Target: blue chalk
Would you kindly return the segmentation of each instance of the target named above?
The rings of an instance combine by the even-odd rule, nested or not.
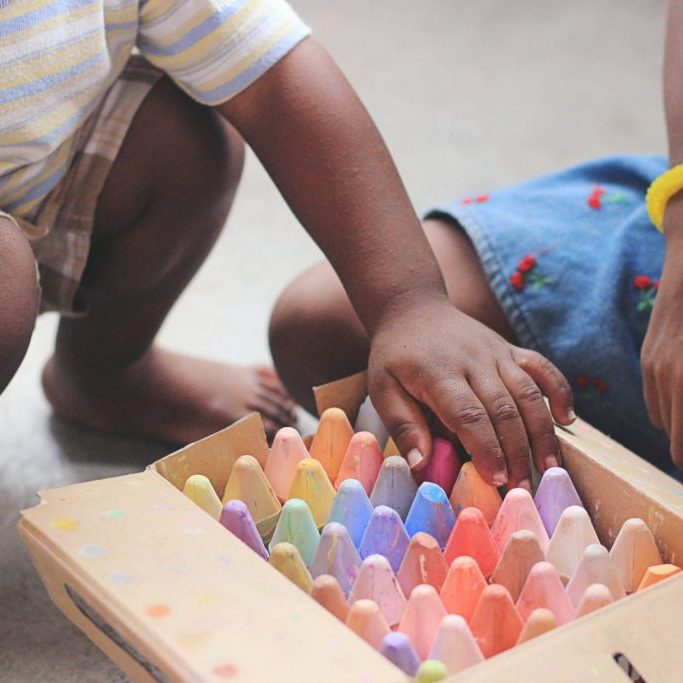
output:
[[[342,482],[335,496],[332,508],[327,522],[337,522],[343,524],[347,529],[356,548],[358,548],[373,511],[373,507],[361,483],[355,479],[347,479]]]
[[[359,547],[360,556],[364,559],[370,555],[374,554],[385,555],[395,573],[398,569],[409,545],[409,537],[401,519],[396,511],[384,505],[377,507],[373,512]]]
[[[421,531],[428,533],[436,539],[443,550],[455,523],[455,515],[445,491],[439,486],[431,482],[425,482],[420,485],[406,520],[406,530],[411,537]]]

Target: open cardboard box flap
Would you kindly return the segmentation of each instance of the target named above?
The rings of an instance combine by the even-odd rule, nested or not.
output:
[[[152,464],[145,472],[42,492],[40,505],[23,512],[18,529],[55,604],[131,677],[140,681],[203,681],[240,680],[257,683],[401,683],[405,676],[186,498],[179,489],[190,474],[204,473],[221,493],[235,459],[248,452],[264,464],[268,449],[260,418],[256,414]],[[592,681],[622,683],[628,679],[613,657],[622,652],[648,683],[683,681],[680,635],[683,631],[683,576],[676,577],[452,677],[453,681]],[[571,474],[604,542],[611,542],[623,520],[640,515],[651,527],[668,562],[683,558],[683,486],[580,421],[569,430],[558,430],[565,465]],[[360,374],[315,390],[319,410],[336,404],[354,419],[365,392],[365,376]]]

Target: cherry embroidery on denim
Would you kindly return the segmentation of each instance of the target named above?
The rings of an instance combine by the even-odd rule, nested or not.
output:
[[[653,307],[656,296],[659,286],[659,280],[653,280],[649,275],[638,275],[633,278],[633,285],[639,294],[639,300],[637,306],[637,312],[643,312],[650,311]]]
[[[538,289],[553,282],[552,278],[540,274],[537,269],[537,258],[531,254],[525,254],[517,264],[517,268],[511,275],[509,279],[511,286],[517,291],[523,291],[528,284],[534,289]]]
[[[594,404],[600,402],[603,396],[607,393],[608,387],[606,382],[602,378],[596,377],[591,377],[585,374],[579,374],[574,378],[574,383],[581,395],[581,399]]]
[[[629,199],[628,195],[624,192],[614,192],[608,193],[605,189],[598,185],[595,185],[592,190],[587,200],[588,206],[592,209],[597,210],[601,209],[604,204],[621,204],[628,203]]]
[[[490,200],[490,195],[486,194],[481,194],[476,196],[463,198],[461,201],[461,204],[466,205],[477,203],[484,203]]]

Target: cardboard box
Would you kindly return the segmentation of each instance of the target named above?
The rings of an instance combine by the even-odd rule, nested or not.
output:
[[[247,683],[400,683],[408,680],[402,673],[186,498],[179,490],[189,474],[204,473],[221,493],[236,457],[248,452],[264,464],[268,449],[259,415],[251,415],[230,427],[159,460],[141,473],[41,492],[41,504],[23,512],[18,528],[54,604],[135,681],[243,681]],[[622,667],[627,661],[646,683],[672,683],[683,680],[683,575],[679,575],[448,679],[469,682],[491,681],[624,683],[628,679]],[[641,516],[654,532],[666,562],[683,562],[683,486],[579,420],[571,429],[558,429],[564,461],[604,543],[611,544],[623,520]],[[365,376],[360,374],[315,390],[319,409],[341,406],[353,421],[365,391]]]

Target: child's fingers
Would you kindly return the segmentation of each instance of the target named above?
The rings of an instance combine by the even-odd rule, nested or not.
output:
[[[561,454],[551,415],[539,387],[528,374],[523,371],[515,362],[500,364],[500,375],[514,399],[519,410],[526,429],[533,459],[539,472],[543,472],[550,467],[559,465],[561,461]]]
[[[576,418],[574,408],[573,393],[568,381],[552,362],[539,353],[531,350],[514,347],[512,355],[519,367],[531,377],[548,399],[553,417],[559,424],[570,425]]]
[[[505,456],[507,465],[508,487],[521,487],[531,491],[530,446],[525,425],[521,415],[521,407],[500,376],[488,376],[478,375],[471,379],[472,388],[481,401],[487,412]]]
[[[427,464],[431,456],[432,448],[432,438],[424,415],[416,401],[408,394],[397,380],[386,373],[375,387],[371,386],[370,391],[371,398],[376,409],[399,450],[406,459],[413,470],[422,470]]]
[[[671,454],[673,462],[681,469],[683,469],[683,386],[677,386],[673,396],[672,403],[672,420],[670,442]]]
[[[505,457],[487,410],[465,379],[461,377],[446,381],[438,382],[424,391],[428,405],[446,427],[456,434],[471,457],[477,470],[486,481],[498,487],[508,482],[508,474]]]

